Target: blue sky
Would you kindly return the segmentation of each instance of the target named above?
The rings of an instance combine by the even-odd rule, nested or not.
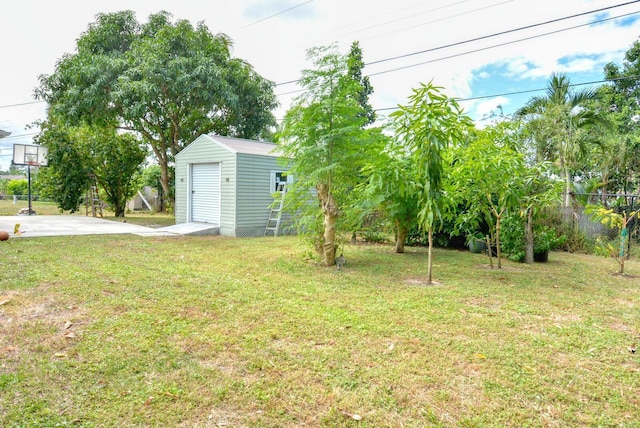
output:
[[[401,0],[214,0],[207,2],[192,0],[67,0],[63,3],[46,0],[22,0],[3,4],[3,21],[0,32],[2,62],[0,66],[0,128],[13,133],[9,138],[0,139],[0,169],[6,169],[14,143],[29,144],[37,130],[25,128],[31,123],[45,117],[45,104],[34,102],[32,95],[39,75],[51,73],[59,57],[74,51],[76,40],[98,14],[130,9],[135,11],[139,21],[144,22],[150,14],[166,9],[176,18],[205,23],[212,32],[224,32],[232,38],[234,55],[247,61],[263,76],[277,83],[298,79],[301,70],[310,66],[306,59],[307,48],[335,43],[346,53],[354,40],[359,40],[366,62],[384,61],[365,67],[375,90],[370,102],[385,115],[392,108],[405,102],[414,87],[432,80],[451,96],[469,100],[462,103],[469,115],[476,120],[496,112],[499,104],[505,114],[511,113],[537,93],[498,96],[502,94],[544,88],[552,72],[566,73],[574,84],[601,80],[603,66],[610,61],[621,63],[625,52],[640,36],[640,1],[617,8],[628,1],[614,0]],[[281,119],[298,89],[294,83],[275,87],[281,104],[275,115]],[[568,19],[563,18],[605,8],[611,9]],[[512,31],[523,27],[532,27],[525,30]]]

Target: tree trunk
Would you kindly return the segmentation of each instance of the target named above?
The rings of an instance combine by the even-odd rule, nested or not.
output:
[[[396,236],[395,249],[395,253],[404,253],[404,249],[406,240],[408,235],[408,226],[402,224],[398,221],[396,221]]]
[[[497,268],[500,269],[502,268],[501,261],[501,247],[500,243],[501,243],[500,239],[501,225],[501,215],[496,216],[496,231],[495,238],[496,248],[497,264]]]
[[[432,284],[432,279],[433,251],[432,253],[433,247],[433,227],[431,226],[428,231],[428,273],[427,284],[430,285]]]
[[[571,180],[571,175],[569,169],[569,167],[563,162],[564,175],[565,183],[565,190],[564,201],[563,205],[565,208],[570,206]]]
[[[115,217],[122,218],[126,217],[125,216],[125,206],[121,206],[120,204],[115,204],[114,207],[114,213]]]
[[[339,213],[337,205],[328,185],[324,184],[320,184],[316,186],[318,196],[321,202],[323,216],[324,218],[323,224],[324,228],[322,239],[321,249],[322,261],[325,266],[331,266],[335,264],[336,250],[336,225]]]
[[[525,232],[525,263],[529,264],[533,263],[534,246],[533,229],[532,219],[533,213],[533,209],[529,207],[526,211]]]
[[[172,195],[171,191],[170,180],[169,167],[165,164],[161,164],[161,178],[162,192],[164,201],[165,202],[161,204],[164,212],[164,208],[168,205],[172,207],[174,206],[174,201],[171,195]]]

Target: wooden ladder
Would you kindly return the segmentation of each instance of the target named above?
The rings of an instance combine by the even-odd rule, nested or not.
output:
[[[99,195],[97,184],[95,183],[90,186],[90,189],[87,195],[86,202],[86,215],[88,216],[90,210],[94,218],[98,216],[103,217],[102,206],[102,201],[100,200]]]
[[[285,184],[282,183],[278,185],[277,191],[281,193],[280,194],[279,202],[276,206],[272,206],[270,212],[269,216],[265,230],[265,237],[271,232],[274,236],[278,236],[284,200],[285,195],[287,190]]]

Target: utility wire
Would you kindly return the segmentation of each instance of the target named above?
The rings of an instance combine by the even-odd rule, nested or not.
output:
[[[14,104],[8,105],[0,105],[0,108],[6,108],[22,106],[34,104],[43,103],[46,101],[30,101],[32,102],[27,102]]]
[[[640,0],[637,0],[617,5],[572,15],[547,21],[530,25],[508,30],[470,39],[463,41],[424,50],[387,58],[366,63],[365,65],[370,65],[408,57],[431,52],[482,40],[537,27],[554,23],[574,18],[601,12],[628,5],[640,2]],[[600,21],[595,21],[589,24],[603,22],[604,20]]]
[[[548,88],[538,88],[540,89],[523,90],[489,95],[472,97],[464,98],[453,98],[459,102],[469,101],[492,98],[503,96],[508,96],[540,92],[548,90]],[[640,79],[640,75],[633,75],[631,76],[625,76],[616,78],[608,79],[570,84],[569,87],[575,87],[598,84],[614,82],[621,80],[632,79]],[[375,111],[380,111],[393,110],[398,109],[397,105],[396,107],[391,107],[375,109]]]
[[[617,5],[585,12],[530,25],[504,31],[462,41],[446,45],[436,47],[425,50],[410,53],[365,63],[364,65],[367,66],[384,62],[395,60],[412,56],[444,49],[474,42],[507,34],[541,26],[595,13],[597,13],[640,2],[640,0],[635,0]],[[584,25],[591,25],[634,14],[639,12],[633,12],[633,13],[596,21]],[[275,84],[275,86],[281,86],[294,83],[298,83],[301,79],[297,79]],[[527,40],[528,39],[522,39],[518,41]],[[425,63],[420,63],[419,66]],[[547,34],[554,34],[552,32]]]
[[[243,27],[241,27],[241,29],[245,29],[249,27],[265,21],[275,17],[286,13],[312,2],[314,0],[308,0],[304,2],[291,7],[282,11],[266,17],[246,25]]]
[[[492,49],[542,37],[567,31],[586,26],[590,26],[597,23],[600,23],[633,15],[640,13],[640,11],[636,11],[625,14],[601,20],[565,28],[540,34],[493,45],[481,48],[475,49],[430,60],[378,72],[369,74],[368,76],[373,76],[385,74],[392,72],[427,64],[462,56],[483,51]]]
[[[636,11],[600,20],[561,29],[533,36],[523,38],[485,47],[450,55],[422,62],[386,70],[375,73],[368,74],[368,76],[373,76],[385,74],[401,70],[441,61],[487,50],[508,45],[545,36],[562,32],[586,26],[589,26],[612,20],[614,20],[640,13],[640,11]],[[295,93],[303,92],[305,90],[303,89],[296,90],[282,93],[277,96],[289,95]],[[465,43],[464,41],[457,44]],[[432,50],[440,49],[439,47]]]

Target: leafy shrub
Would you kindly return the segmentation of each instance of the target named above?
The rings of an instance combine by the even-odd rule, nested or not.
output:
[[[501,247],[502,251],[510,260],[517,261],[524,261],[525,257],[525,226],[524,219],[520,216],[516,214],[511,214],[504,217],[501,223]],[[544,224],[535,224],[533,229],[534,239],[534,253],[541,253],[559,248],[566,244],[567,239],[566,235],[557,232],[556,229]]]
[[[502,254],[512,261],[523,261],[525,257],[525,247],[524,224],[522,217],[518,215],[511,214],[504,217],[501,222],[501,248]]]
[[[24,195],[28,193],[28,181],[25,179],[18,180],[12,180],[7,184],[6,188],[8,194],[15,195]]]

